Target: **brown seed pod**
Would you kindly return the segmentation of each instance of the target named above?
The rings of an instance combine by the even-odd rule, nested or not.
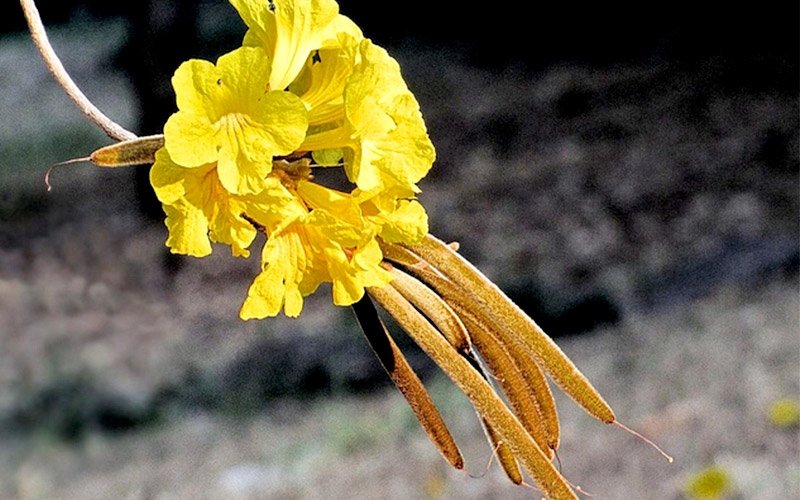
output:
[[[464,259],[446,244],[429,234],[420,244],[410,246],[411,250],[433,265],[457,285],[470,291],[473,297],[483,303],[506,326],[505,331],[512,332],[527,345],[539,364],[562,389],[591,415],[606,423],[613,423],[616,419],[613,411],[598,392],[548,335],[495,285],[470,263]]]
[[[507,398],[514,413],[547,457],[552,460],[553,454],[541,415],[525,379],[504,347],[485,326],[481,325],[473,316],[461,313],[461,318],[466,324],[478,352],[485,361],[500,387]]]
[[[96,150],[88,157],[89,161],[97,166],[111,168],[138,165],[148,165],[155,162],[155,154],[164,144],[164,136],[159,134],[150,136],[142,137],[116,143]]]
[[[444,421],[425,388],[389,334],[369,297],[366,295],[352,306],[357,318],[370,345],[393,382],[407,401],[421,425],[447,462],[457,469],[463,469],[464,465],[463,457]]]
[[[469,351],[471,347],[471,343],[466,327],[448,304],[432,290],[415,278],[394,267],[391,271],[393,279],[391,285],[396,289],[410,302],[427,316],[442,333],[456,350],[463,353]]]
[[[509,446],[513,454],[523,467],[533,478],[538,487],[549,497],[555,499],[573,499],[578,498],[570,487],[519,421],[507,407],[491,387],[466,359],[457,352],[437,330],[392,287],[387,286],[382,288],[370,288],[368,292],[400,325],[468,397],[476,409],[498,434],[501,440]]]

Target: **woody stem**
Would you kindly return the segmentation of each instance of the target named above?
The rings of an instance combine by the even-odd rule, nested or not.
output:
[[[43,24],[34,0],[20,0],[21,5],[33,40],[45,64],[58,83],[62,87],[78,109],[82,112],[95,124],[99,127],[110,137],[119,141],[134,139],[136,135],[121,126],[109,118],[103,113],[88,99],[71,78],[53,49],[48,38]]]

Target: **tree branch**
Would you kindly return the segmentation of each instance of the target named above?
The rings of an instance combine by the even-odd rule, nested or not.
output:
[[[39,52],[49,71],[76,106],[81,111],[110,137],[119,141],[135,139],[136,135],[121,126],[109,118],[96,107],[82,92],[69,75],[53,49],[50,43],[34,0],[20,0],[33,40]]]

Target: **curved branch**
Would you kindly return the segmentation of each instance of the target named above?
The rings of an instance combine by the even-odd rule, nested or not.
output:
[[[136,135],[121,126],[109,118],[96,107],[82,92],[69,75],[50,44],[34,0],[20,0],[33,40],[49,71],[76,106],[80,110],[94,123],[99,127],[110,137],[119,141],[135,139]]]

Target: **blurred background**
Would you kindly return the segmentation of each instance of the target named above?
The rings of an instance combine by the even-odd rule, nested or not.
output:
[[[620,420],[648,434],[677,458],[671,465],[629,435],[597,423],[561,395],[563,473],[598,498],[800,498],[800,307],[798,295],[798,3],[782,2],[736,7],[683,1],[611,6],[603,3],[553,2],[524,15],[511,1],[469,6],[449,0],[428,4],[340,1],[341,8],[399,60],[409,85],[418,97],[439,157],[420,195],[431,216],[432,233],[459,242],[463,252],[550,332],[614,407]],[[25,31],[19,5],[4,1],[0,10],[0,498],[414,498],[481,499],[530,498],[532,491],[511,486],[495,465],[479,480],[448,469],[374,359],[349,310],[332,307],[327,289],[308,299],[301,318],[242,323],[236,314],[259,262],[232,258],[223,248],[203,261],[167,254],[162,214],[147,188],[147,169],[101,170],[88,165],[55,170],[49,194],[42,180],[48,164],[86,154],[110,141],[83,119],[48,75]],[[213,59],[239,44],[245,27],[224,0],[57,1],[38,2],[55,48],[82,90],[111,117],[140,134],[157,133],[175,106],[169,78],[180,62],[193,56]],[[424,378],[465,452],[470,473],[482,475],[491,453],[468,402],[399,331],[397,337]]]

